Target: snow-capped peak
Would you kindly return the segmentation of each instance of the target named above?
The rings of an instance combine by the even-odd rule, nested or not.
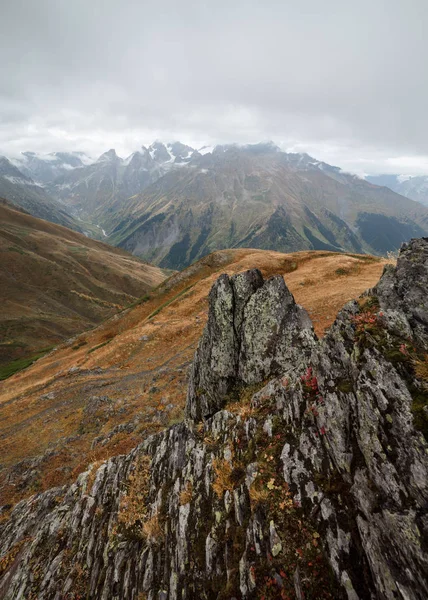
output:
[[[204,155],[209,154],[213,152],[215,148],[215,146],[204,146],[199,149],[198,150],[199,154]]]

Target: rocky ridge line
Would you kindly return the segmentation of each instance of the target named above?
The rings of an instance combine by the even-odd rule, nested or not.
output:
[[[125,457],[116,457],[82,474],[72,487],[49,490],[17,505],[11,516],[0,525],[0,594],[5,600],[79,598],[108,599],[323,598],[424,600],[428,595],[428,475],[426,358],[428,351],[428,238],[421,238],[403,246],[396,268],[387,267],[378,285],[358,302],[348,302],[323,340],[317,341],[305,312],[297,306],[280,276],[264,282],[258,270],[218,279],[211,292],[208,323],[195,356],[188,393],[186,420],[149,439]]]

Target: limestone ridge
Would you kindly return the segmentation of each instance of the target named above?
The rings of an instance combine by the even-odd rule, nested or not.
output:
[[[226,398],[236,386],[255,384],[281,372],[293,365],[304,362],[308,357],[316,339],[311,322],[305,310],[296,304],[281,276],[273,277],[265,282],[259,270],[255,269],[230,277],[225,274],[219,277],[210,292],[208,322],[196,352],[189,383],[186,411],[187,415],[195,421],[209,417],[222,408]]]
[[[222,275],[211,291],[208,324],[196,354],[190,381],[186,421],[148,439],[128,455],[111,459],[96,471],[83,473],[71,488],[57,488],[19,503],[9,518],[0,524],[0,596],[6,600],[74,598],[171,600],[285,598],[369,600],[425,600],[428,596],[428,457],[426,407],[428,400],[425,373],[415,368],[428,354],[428,239],[418,239],[403,247],[396,268],[387,268],[378,285],[360,301],[346,305],[325,337],[317,342],[305,313],[296,306],[281,277],[264,282],[256,270],[232,278]]]

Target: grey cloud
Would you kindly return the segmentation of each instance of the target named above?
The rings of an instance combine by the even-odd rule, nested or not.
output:
[[[353,3],[340,0],[308,0],[298,3],[291,0],[197,2],[193,0],[172,1],[62,0],[15,0],[2,7],[0,26],[1,71],[0,75],[0,153],[14,153],[29,149],[39,151],[82,149],[97,155],[112,145],[125,154],[155,138],[178,139],[195,144],[273,139],[287,146],[315,152],[317,157],[357,171],[400,170],[407,172],[424,170],[428,159],[428,122],[425,115],[428,97],[428,81],[426,77],[428,5],[425,0],[362,0]]]

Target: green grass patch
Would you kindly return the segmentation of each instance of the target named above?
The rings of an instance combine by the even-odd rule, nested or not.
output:
[[[30,366],[36,361],[41,358],[55,347],[51,346],[41,350],[35,355],[31,357],[23,358],[15,360],[5,365],[0,366],[0,380],[4,380],[8,378],[14,374]]]
[[[147,302],[152,298],[150,294],[145,294],[145,295],[137,299],[137,300],[130,304],[126,306],[123,310],[125,310],[133,308],[139,305],[143,304]]]
[[[88,250],[88,248],[81,246],[68,246],[69,251],[74,254],[87,254]]]
[[[88,343],[86,340],[82,340],[75,344],[76,345],[72,346],[72,350],[76,350],[80,348]]]
[[[346,253],[346,255],[357,259],[362,261],[372,263],[379,262],[383,259],[379,256],[355,254]]]
[[[112,340],[110,339],[106,341],[99,344],[95,346],[89,350],[88,350],[87,354],[89,354],[104,346],[105,346],[111,342]]]
[[[182,290],[175,296],[170,300],[166,302],[160,306],[147,317],[148,320],[152,319],[152,318],[158,314],[165,308],[171,304],[180,297],[189,291],[196,284],[192,284]]]
[[[7,250],[11,251],[16,252],[22,255],[27,255],[27,252],[26,252],[19,247],[13,246],[7,248],[9,249]]]
[[[414,423],[415,428],[421,432],[424,436],[428,442],[428,392],[426,391],[414,390],[412,396],[412,402],[411,411],[413,415]]]

